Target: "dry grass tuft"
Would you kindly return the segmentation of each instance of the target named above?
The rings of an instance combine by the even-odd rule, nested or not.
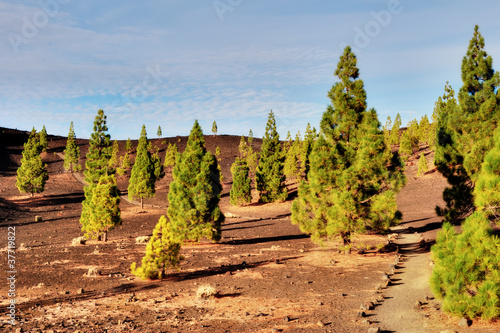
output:
[[[196,298],[199,299],[209,299],[215,297],[218,293],[218,292],[213,286],[206,284],[207,285],[203,285],[199,286],[196,292]]]

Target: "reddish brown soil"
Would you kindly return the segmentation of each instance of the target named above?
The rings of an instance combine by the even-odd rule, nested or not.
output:
[[[26,133],[4,129],[0,135],[0,246],[2,250],[1,271],[7,273],[7,227],[16,227],[16,326],[7,323],[8,285],[0,284],[0,330],[6,332],[17,330],[35,332],[188,332],[364,332],[378,324],[369,320],[376,310],[365,310],[366,317],[358,316],[361,302],[372,301],[379,307],[377,287],[382,283],[382,275],[394,261],[395,252],[369,250],[364,254],[343,255],[336,250],[338,243],[324,248],[316,246],[290,222],[290,200],[284,203],[260,205],[255,201],[247,207],[235,207],[228,204],[231,175],[229,169],[238,152],[239,136],[206,136],[207,148],[214,153],[216,145],[221,147],[222,168],[226,181],[221,202],[221,209],[238,217],[225,219],[221,241],[217,244],[204,243],[184,245],[181,251],[185,258],[179,271],[171,271],[163,281],[142,281],[131,275],[129,268],[133,261],[140,263],[146,244],[136,244],[135,237],[150,235],[160,216],[166,213],[168,186],[171,179],[169,174],[158,183],[156,198],[145,200],[147,212],[141,212],[138,206],[122,199],[121,206],[123,225],[110,232],[108,242],[88,241],[86,245],[72,246],[72,240],[81,235],[79,220],[83,190],[82,184],[63,170],[61,157],[56,154],[63,151],[66,140],[60,137],[50,137],[49,151],[42,156],[51,174],[44,193],[31,198],[20,194],[15,186],[15,174]],[[375,246],[386,242],[386,237],[379,235],[356,236],[355,246]],[[177,142],[180,152],[185,148],[186,137],[153,140],[160,148],[163,157],[167,142]],[[196,290],[205,285],[212,285],[218,292],[215,297],[205,300],[197,299]],[[125,176],[119,179],[120,190],[125,194],[129,178]],[[88,147],[86,140],[78,140],[84,157]],[[98,276],[86,276],[90,268],[98,268]],[[411,191],[411,197],[428,189],[424,187]],[[289,184],[291,198],[296,192],[296,185]],[[422,222],[418,215],[406,224]],[[119,142],[123,152],[125,142]],[[35,216],[43,219],[35,223]],[[255,140],[256,149],[261,141]]]

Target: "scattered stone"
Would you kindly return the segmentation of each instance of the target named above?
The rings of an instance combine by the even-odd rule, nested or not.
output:
[[[135,238],[136,245],[137,244],[144,244],[146,243],[150,240],[150,236],[139,236]]]
[[[458,331],[452,330],[445,330],[443,331],[439,332],[441,333],[460,333]]]
[[[73,239],[71,245],[72,243],[72,247],[73,246],[85,245],[86,241],[86,239],[82,236],[78,237]]]
[[[35,216],[35,222],[41,222],[43,219],[41,216]]]
[[[388,274],[387,273],[383,273],[382,278],[383,281],[389,280],[390,279]]]
[[[470,326],[471,323],[472,322],[467,319],[468,318],[462,317],[459,322],[458,325],[459,326],[463,328],[466,328]]]
[[[224,216],[227,218],[240,218],[240,216],[227,212],[223,214],[225,215]]]
[[[375,307],[373,302],[365,302],[364,304],[366,309],[369,310],[373,310],[374,308]]]
[[[373,327],[368,329],[368,333],[378,333],[380,332],[380,328],[378,327]]]
[[[415,304],[414,305],[414,309],[417,311],[421,310],[422,308],[423,303],[422,302],[417,300]]]
[[[284,319],[285,322],[289,322],[291,320],[289,316],[285,316]]]
[[[357,317],[364,317],[362,318],[366,317],[366,313],[364,311],[360,311],[357,313]]]
[[[322,321],[318,321],[317,324],[317,326],[322,327],[326,326],[325,325]]]
[[[76,293],[79,294],[83,294],[84,293],[84,289],[83,288],[79,288],[81,289],[78,289]]]

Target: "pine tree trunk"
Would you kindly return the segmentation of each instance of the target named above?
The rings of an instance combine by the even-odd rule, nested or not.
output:
[[[107,242],[107,231],[105,231],[102,236],[102,238],[103,242]]]
[[[143,198],[141,198],[141,212],[143,209]]]
[[[349,232],[341,232],[341,237],[343,241],[344,246],[350,245],[351,242],[350,237],[351,233]]]

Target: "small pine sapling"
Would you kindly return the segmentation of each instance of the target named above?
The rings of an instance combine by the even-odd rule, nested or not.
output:
[[[423,152],[422,152],[419,159],[418,165],[418,169],[417,176],[420,176],[425,174],[428,170],[428,165],[427,160]]]
[[[184,258],[180,253],[182,241],[176,233],[175,229],[165,216],[161,216],[146,247],[146,253],[142,260],[141,267],[137,267],[135,261],[131,266],[131,273],[142,279],[162,279],[166,274],[166,270],[169,268],[178,268],[180,263]]]
[[[170,170],[168,171],[172,171],[175,166],[176,156],[177,158],[178,152],[177,146],[174,142],[174,144],[169,143],[166,152],[164,163],[164,168]]]
[[[231,168],[232,173],[233,181],[232,187],[230,191],[230,204],[239,206],[250,203],[252,199],[251,190],[251,180],[249,177],[249,169],[246,160],[237,157]]]
[[[214,121],[212,125],[212,133],[214,134],[214,138],[217,134],[217,124],[215,120]]]
[[[72,173],[74,171],[78,171],[82,168],[78,163],[80,156],[80,149],[77,145],[75,139],[74,127],[73,122],[71,122],[69,131],[67,139],[66,147],[64,151],[64,168]]]
[[[125,148],[128,153],[130,153],[132,149],[132,143],[130,139],[131,138],[128,138],[125,145]]]
[[[45,184],[49,177],[45,164],[44,164],[40,155],[41,150],[41,146],[39,142],[39,136],[33,128],[28,140],[24,145],[24,148],[22,153],[21,164],[17,170],[16,181],[16,186],[21,193],[30,193],[31,197],[33,197],[34,193],[39,193],[43,192],[45,188]]]

